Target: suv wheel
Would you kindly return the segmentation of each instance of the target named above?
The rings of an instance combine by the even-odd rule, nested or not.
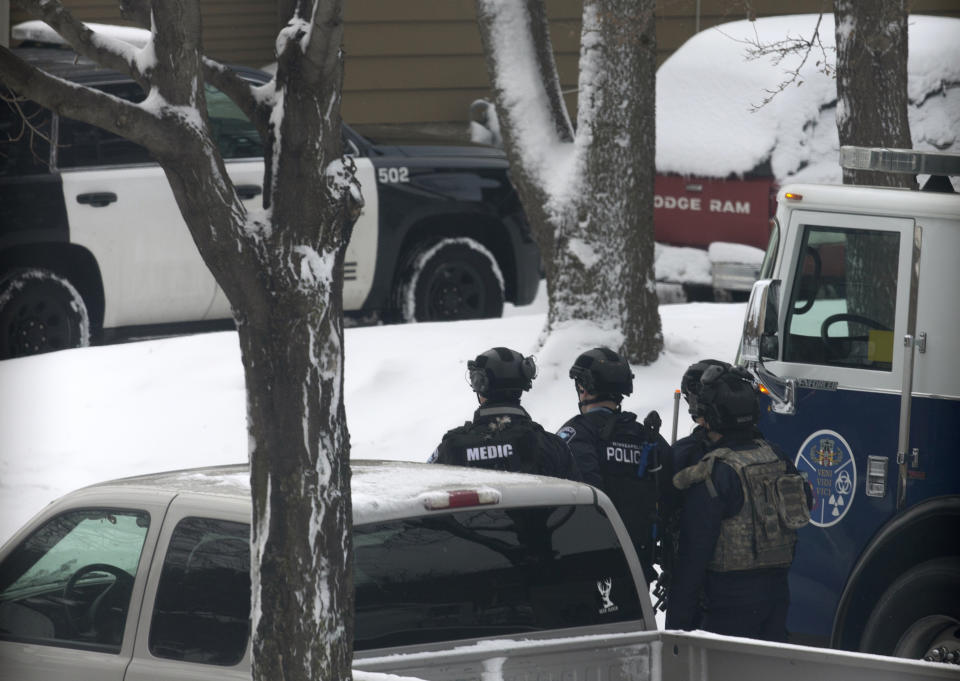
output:
[[[481,243],[469,238],[449,238],[432,243],[417,250],[404,271],[399,293],[399,306],[404,321],[446,321],[498,317],[502,315],[504,300],[504,283],[502,274],[493,255]]]
[[[71,283],[48,269],[31,268],[14,270],[0,281],[0,360],[89,345],[90,339],[90,327],[87,309],[82,297]]]

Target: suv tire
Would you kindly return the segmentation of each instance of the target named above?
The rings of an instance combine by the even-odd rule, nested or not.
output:
[[[399,306],[403,321],[448,321],[498,317],[502,315],[504,300],[504,279],[496,260],[489,250],[476,240],[468,238],[448,238],[426,244],[416,250],[401,274]]]
[[[24,268],[11,271],[0,282],[0,359],[32,355],[57,350],[90,345],[90,323],[86,304],[77,290],[69,281],[50,270],[41,268]]]

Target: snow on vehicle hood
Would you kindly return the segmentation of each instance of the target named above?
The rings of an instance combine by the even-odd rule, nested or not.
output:
[[[723,24],[694,36],[667,59],[657,72],[657,171],[722,177],[747,173],[769,161],[774,176],[781,184],[787,181],[840,183],[841,175],[838,159],[839,144],[835,121],[836,89],[834,77],[823,74],[816,62],[824,58],[816,49],[800,70],[802,85],[792,84],[757,111],[752,110],[800,64],[802,55],[792,55],[775,65],[769,57],[747,60],[748,40],[768,43],[788,37],[812,37],[818,14],[774,17]],[[960,19],[913,15],[909,17],[908,89],[910,126],[915,149],[960,151],[960,27]],[[836,62],[833,15],[825,13],[819,30],[831,70]]]

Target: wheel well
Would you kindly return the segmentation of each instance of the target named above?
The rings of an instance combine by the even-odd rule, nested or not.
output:
[[[86,304],[91,326],[91,333],[95,338],[102,327],[104,316],[104,294],[100,270],[93,255],[84,248],[69,244],[45,243],[16,246],[0,251],[0,279],[13,269],[34,267],[48,269],[70,281],[82,296]]]
[[[412,248],[426,240],[440,238],[468,237],[474,239],[486,247],[495,257],[504,277],[504,298],[508,301],[516,299],[516,261],[510,236],[507,230],[500,222],[488,216],[473,214],[459,214],[455,215],[431,216],[414,224],[404,238],[401,249],[402,258],[406,258]]]
[[[866,621],[878,599],[897,578],[911,568],[932,559],[960,555],[960,550],[955,541],[956,528],[960,522],[960,497],[950,496],[927,500],[908,510],[884,526],[871,541],[856,563],[840,601],[831,638],[832,647],[850,650],[858,650]]]

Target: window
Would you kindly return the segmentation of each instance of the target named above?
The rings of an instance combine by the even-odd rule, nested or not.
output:
[[[12,94],[4,88],[0,88],[0,177],[14,177],[47,173],[49,169],[49,142],[51,117],[49,111],[30,101],[14,99]]]
[[[249,524],[202,518],[185,518],[174,529],[161,573],[149,637],[149,651],[157,657],[192,662],[219,665],[235,665],[243,658],[250,632],[250,567]]]
[[[470,511],[361,526],[354,530],[356,607],[355,650],[572,627],[642,618],[640,604],[626,559],[609,522],[597,508],[590,506],[565,506],[528,509]]]
[[[61,118],[57,151],[59,167],[66,168],[153,163],[154,159],[145,148],[107,131],[67,118]],[[218,146],[224,159],[245,158],[262,158],[263,152],[260,137],[254,125],[248,121],[240,109],[225,94],[206,84],[205,91],[212,137]],[[101,86],[103,90],[128,101],[139,102],[144,99],[143,91],[135,83],[121,83]]]
[[[154,159],[145,148],[126,139],[100,128],[68,118],[60,118],[57,150],[57,166],[63,168],[98,166],[109,166],[152,163]],[[144,97],[142,90],[134,83],[121,83],[101,86],[101,89],[122,99],[134,102],[142,101]]]
[[[205,93],[211,133],[224,159],[247,158],[263,158],[263,150],[260,136],[256,128],[229,97],[209,85],[205,85]]]
[[[891,371],[893,355],[893,332],[896,309],[900,237],[898,232],[857,230],[815,226],[805,226],[786,323],[785,361]]]
[[[68,512],[54,518],[32,534],[10,554],[0,567],[0,639],[95,650],[116,653],[120,651],[133,585],[149,523],[149,515],[142,511],[106,509],[88,509]]]
[[[779,224],[774,218],[771,222],[771,232],[768,243],[762,263],[758,279],[767,279],[771,277],[776,263],[779,244],[780,233]]]

